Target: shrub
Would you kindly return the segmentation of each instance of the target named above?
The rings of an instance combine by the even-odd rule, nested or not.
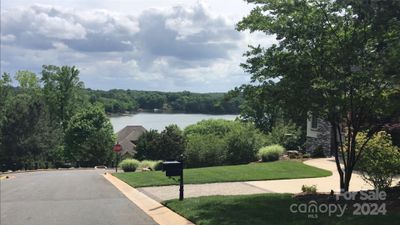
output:
[[[280,155],[282,155],[285,150],[282,146],[275,144],[276,145],[272,145],[261,148],[258,152],[258,155],[260,159],[264,162],[273,161],[275,161],[279,159]]]
[[[182,130],[176,125],[174,124],[172,125],[166,126],[164,130],[160,133],[160,156],[156,159],[167,160],[175,160],[179,159],[184,152],[184,139]]]
[[[315,194],[317,191],[317,186],[315,185],[307,186],[309,185],[302,185],[302,192],[310,194]]]
[[[362,157],[358,163],[357,168],[359,170],[362,172],[362,177],[368,182],[372,184],[375,188],[380,189],[386,188],[391,186],[393,179],[393,177],[400,173],[400,148],[392,144],[391,137],[390,135],[383,131],[374,135],[367,143],[364,148]],[[367,137],[365,133],[361,133],[357,136],[356,143],[357,148],[361,145],[366,141]]]
[[[185,153],[185,164],[189,167],[201,167],[223,165],[226,161],[226,153],[225,140],[221,138],[217,137],[213,135],[208,135],[194,134],[196,135],[191,135],[187,137],[187,141]]]
[[[311,156],[313,158],[324,158],[325,156],[325,154],[322,146],[320,145],[318,146],[312,151]]]
[[[204,120],[194,125],[188,126],[185,130],[184,134],[186,141],[186,150],[185,148],[186,164],[189,167],[196,167],[213,166],[235,164],[248,163],[256,159],[257,150],[264,145],[266,137],[261,132],[257,130],[253,124],[237,121],[215,120]]]
[[[234,121],[230,121],[222,119],[210,119],[208,120],[203,120],[195,124],[187,126],[184,131],[185,136],[189,136],[194,134],[207,135],[212,134],[215,136],[223,137],[228,133],[234,129],[236,129],[233,127],[239,123],[239,122]]]
[[[279,123],[273,127],[271,131],[268,135],[268,138],[271,143],[278,144],[289,150],[298,150],[299,146],[303,145],[302,144],[302,133],[300,127],[297,127],[294,123],[290,122],[289,122],[285,124]]]
[[[152,130],[152,129],[140,136],[138,140],[135,142],[136,148],[135,147],[136,152],[135,157],[136,158],[140,160],[147,159],[153,160],[155,159],[159,159],[159,155],[160,155],[159,151],[160,147],[160,135],[157,130]]]
[[[175,160],[179,158],[183,154],[184,150],[184,140],[182,132],[177,125],[169,125],[160,133],[155,130],[151,130],[142,135],[135,143],[137,154],[134,156],[140,160],[146,159],[151,160]]]
[[[161,170],[162,168],[162,161],[160,160],[158,161],[144,160],[140,162],[138,167],[141,169],[145,168],[149,168],[154,171]]]
[[[262,147],[262,143],[260,143],[259,131],[252,125],[248,124],[240,124],[242,125],[237,127],[226,135],[225,139],[226,151],[226,163],[231,165],[235,164],[248,163],[256,160],[256,155],[259,148]]]
[[[132,159],[126,159],[122,161],[118,166],[122,168],[124,172],[132,172],[136,171],[136,170],[138,167],[140,163],[138,160]]]

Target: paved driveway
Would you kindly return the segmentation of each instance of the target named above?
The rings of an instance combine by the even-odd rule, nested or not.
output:
[[[1,225],[155,225],[156,223],[141,210],[124,196],[102,176],[105,170],[75,170],[73,171],[55,171],[24,173],[15,175],[15,178],[0,181],[1,191],[0,195],[1,199],[0,209],[1,213],[0,222]]]

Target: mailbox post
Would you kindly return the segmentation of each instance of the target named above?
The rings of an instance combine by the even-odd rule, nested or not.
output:
[[[170,177],[175,176],[180,176],[180,182],[179,195],[179,199],[181,202],[184,198],[184,190],[183,171],[183,163],[178,161],[167,161],[163,162],[163,168],[162,170],[166,172],[166,176]]]

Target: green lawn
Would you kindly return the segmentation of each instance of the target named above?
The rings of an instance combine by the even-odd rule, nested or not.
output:
[[[351,215],[352,210],[347,210],[343,217],[337,217],[333,215],[329,217],[327,214],[318,214],[318,218],[308,218],[308,214],[295,214],[290,212],[290,205],[293,203],[299,203],[299,201],[292,198],[291,194],[260,194],[258,195],[236,196],[212,196],[186,199],[181,202],[177,200],[171,200],[164,203],[168,207],[198,225],[317,225],[321,224],[328,225],[398,225],[400,220],[400,212],[393,213],[383,216],[355,216]]]
[[[332,172],[306,165],[300,162],[294,161],[275,161],[277,162],[261,163],[253,163],[244,165],[226,166],[211,167],[190,169],[184,169],[184,183],[189,184],[214,183],[219,182],[242,181],[267,180],[304,178],[329,176]],[[169,178],[165,176],[165,172],[159,171],[155,171],[151,172],[141,172],[119,173],[112,174],[134,187],[158,186],[178,184],[178,181]]]

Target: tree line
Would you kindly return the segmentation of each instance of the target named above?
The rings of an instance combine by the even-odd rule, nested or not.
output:
[[[125,113],[156,109],[166,112],[203,113],[222,114],[239,112],[240,97],[226,100],[223,93],[216,93],[200,94],[188,92],[170,92],[119,90],[115,89],[107,91],[85,89],[84,84],[79,78],[79,70],[73,66],[64,66],[44,65],[39,75],[29,71],[19,71],[13,76],[7,73],[2,74],[0,81],[0,166],[1,170],[28,169],[54,167],[108,165],[113,164],[111,150],[115,139],[110,121],[106,114],[115,113]]]
[[[106,91],[87,89],[85,91],[92,103],[98,102],[103,104],[107,113],[130,113],[140,111],[147,111],[172,112],[193,113],[216,114],[238,114],[241,102],[241,98],[239,97],[227,100],[224,93],[193,93],[188,91],[178,92],[141,91],[135,90],[128,90],[114,89]]]
[[[114,143],[114,136],[112,126],[101,104],[90,102],[88,96],[84,94],[84,84],[79,79],[79,70],[74,67],[66,66],[61,67],[50,65],[42,66],[41,78],[36,74],[29,71],[18,71],[14,76],[17,86],[13,86],[13,79],[10,74],[4,73],[0,79],[0,164],[1,170],[31,169],[70,166],[90,166],[111,163],[111,150]]]

